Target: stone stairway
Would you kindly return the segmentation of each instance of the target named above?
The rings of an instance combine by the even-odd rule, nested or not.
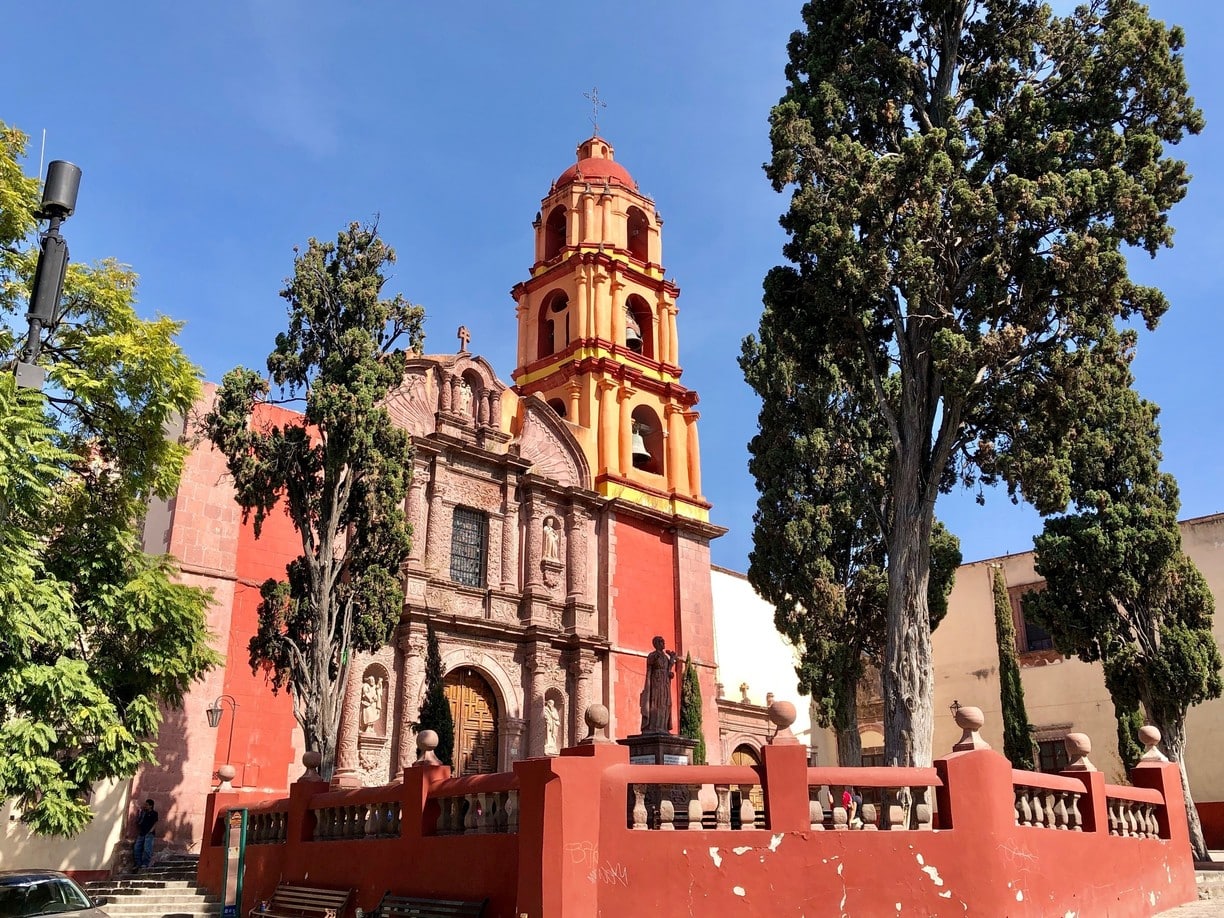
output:
[[[87,884],[86,891],[92,897],[102,896],[107,900],[103,908],[111,918],[216,918],[220,911],[218,897],[201,892],[196,886],[197,856],[169,855],[145,870]]]

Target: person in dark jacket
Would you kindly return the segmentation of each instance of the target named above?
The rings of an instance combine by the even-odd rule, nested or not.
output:
[[[136,822],[137,836],[133,846],[134,861],[136,870],[149,867],[152,860],[154,836],[153,831],[159,817],[158,813],[155,808],[154,802],[151,798],[146,800],[138,812]]]

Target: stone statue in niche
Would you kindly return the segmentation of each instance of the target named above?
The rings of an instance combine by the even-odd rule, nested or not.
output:
[[[382,718],[384,693],[384,680],[373,675],[367,675],[364,680],[361,692],[361,729],[363,733],[371,733],[378,729]]]
[[[473,396],[472,389],[466,381],[461,381],[457,389],[455,410],[458,414],[470,417],[472,416],[472,402]]]
[[[672,733],[672,701],[671,682],[675,675],[676,653],[665,649],[664,637],[655,636],[652,642],[655,649],[648,655],[645,685],[641,694],[640,703],[642,719],[641,724],[641,733]]]
[[[545,741],[543,751],[545,755],[555,756],[560,754],[559,741],[560,714],[551,696],[545,700],[543,712],[545,731]]]
[[[545,560],[552,561],[560,561],[560,537],[556,518],[549,516],[544,523],[544,544],[543,555]]]

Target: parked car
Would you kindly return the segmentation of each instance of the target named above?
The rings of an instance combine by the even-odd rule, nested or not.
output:
[[[109,918],[100,907],[105,900],[93,900],[68,876],[58,871],[30,869],[0,870],[0,918],[32,918],[45,915],[65,915],[86,918]]]

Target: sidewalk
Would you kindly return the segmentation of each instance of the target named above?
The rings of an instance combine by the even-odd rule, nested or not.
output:
[[[1160,913],[1161,918],[1221,918],[1224,914],[1224,898],[1217,897],[1212,899],[1202,899]],[[1214,870],[1224,873],[1224,851],[1213,851],[1211,853]]]

